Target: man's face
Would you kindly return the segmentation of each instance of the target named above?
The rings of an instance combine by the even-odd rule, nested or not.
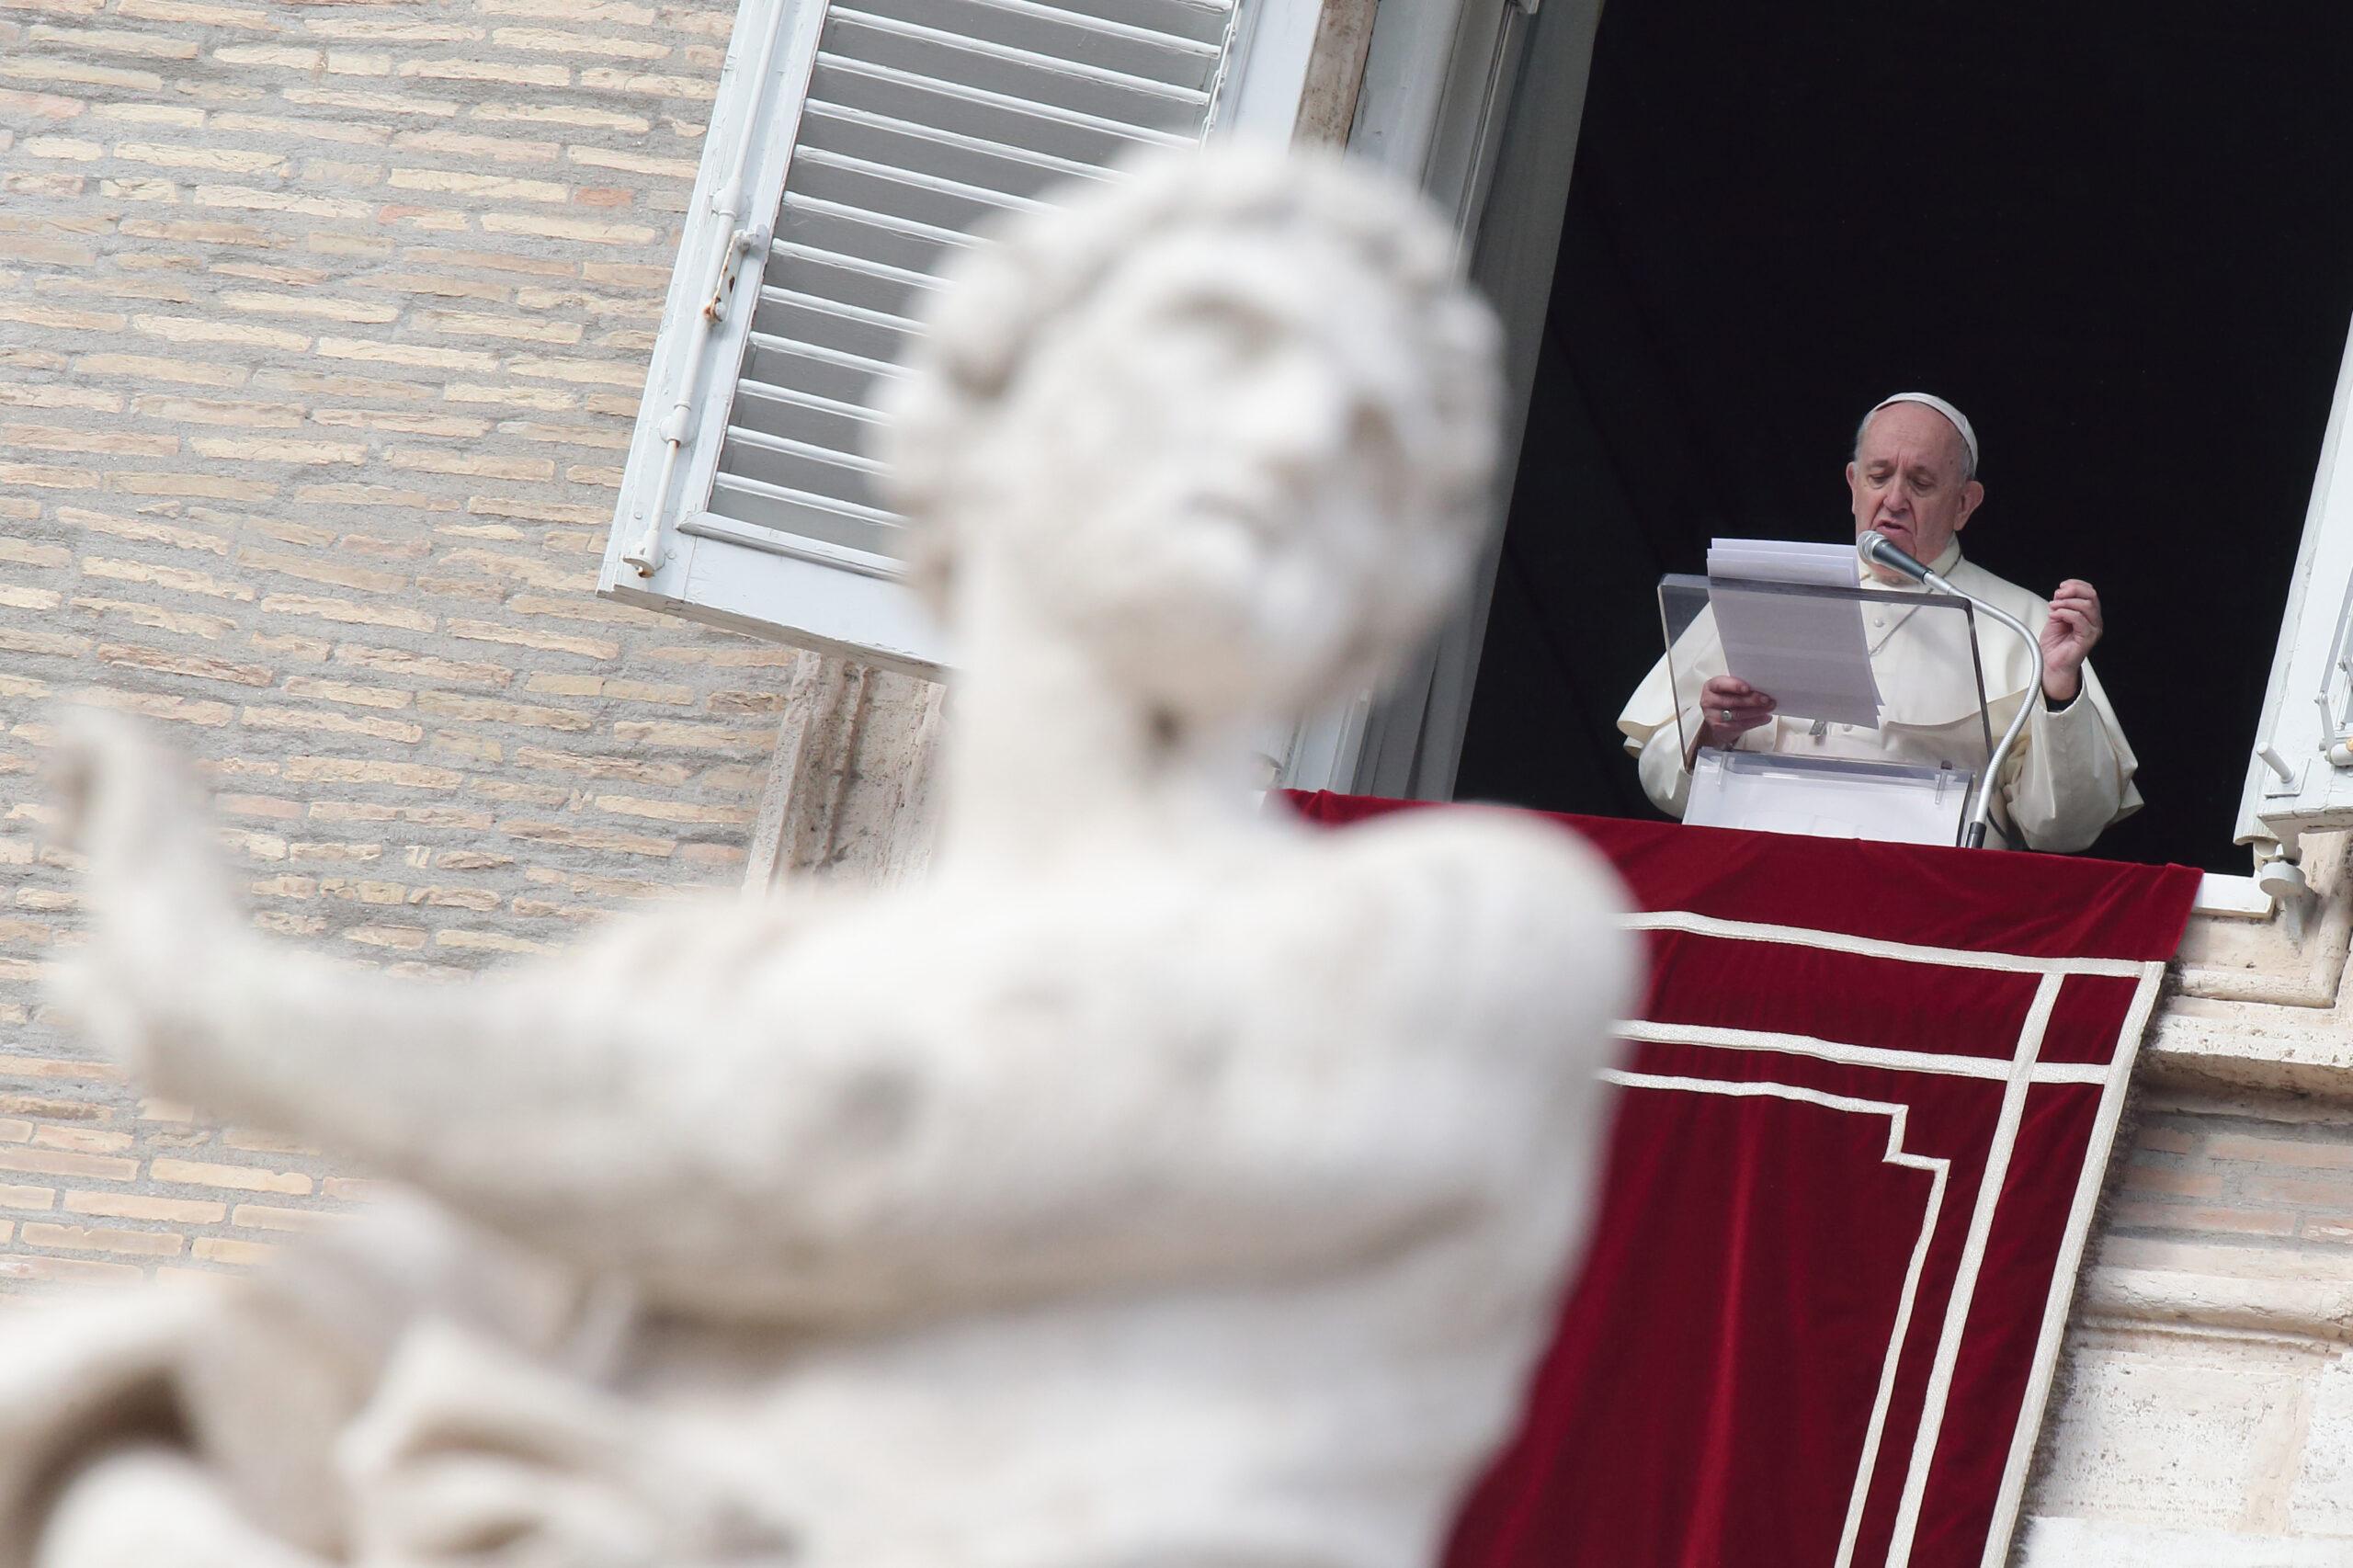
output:
[[[1982,486],[1973,480],[1963,481],[1966,450],[1957,428],[1940,414],[1920,403],[1897,403],[1877,411],[1867,426],[1855,460],[1847,469],[1857,537],[1874,529],[1920,562],[1933,563],[1961,530],[1984,497]],[[1901,580],[1894,574],[1874,568],[1874,574],[1889,581]]]

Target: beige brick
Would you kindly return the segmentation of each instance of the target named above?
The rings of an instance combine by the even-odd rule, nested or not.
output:
[[[176,1158],[157,1157],[149,1162],[148,1174],[156,1182],[247,1191],[308,1196],[314,1186],[310,1176],[295,1172],[273,1171],[260,1167],[198,1162]]]
[[[299,841],[290,846],[290,858],[297,859],[324,861],[333,863],[369,863],[381,858],[383,845],[344,842]]]
[[[68,565],[73,559],[71,551],[63,547],[0,535],[0,562],[42,569],[53,569]]]
[[[681,748],[741,750],[759,748],[772,742],[773,733],[764,729],[744,729],[678,721],[619,721],[613,726],[614,739],[628,744]]]
[[[82,310],[29,301],[0,300],[0,320],[74,333],[108,333],[121,330],[128,319],[119,312]]]
[[[98,389],[67,385],[16,383],[0,383],[0,405],[47,408],[64,408],[103,413],[119,413],[124,402],[120,394]]]
[[[691,183],[699,173],[695,160],[659,156],[578,144],[565,147],[565,156],[569,161],[586,166],[665,177]]]
[[[29,588],[0,581],[0,606],[20,609],[47,610],[55,608],[62,603],[63,594],[55,590]]]
[[[268,501],[277,494],[278,486],[268,482],[224,476],[155,472],[109,472],[105,477],[106,488],[125,494],[238,501],[255,503]]]
[[[135,601],[93,597],[75,597],[72,606],[105,617],[125,619],[136,625],[214,641],[233,630],[236,623],[229,618],[174,610]]]
[[[562,202],[569,199],[569,187],[560,183],[506,176],[486,175],[438,169],[393,167],[386,181],[392,188],[467,195],[490,199]]]
[[[556,161],[560,148],[556,142],[522,137],[508,137],[462,132],[451,130],[404,131],[392,137],[392,145],[401,149],[444,153],[472,160],[485,159],[501,163],[548,163]]]
[[[599,660],[610,660],[620,657],[620,642],[609,639],[516,627],[494,622],[452,618],[444,624],[444,632],[453,639],[508,644],[547,652],[567,653]]]
[[[521,725],[585,733],[596,727],[589,715],[570,710],[522,704],[505,700],[442,691],[427,691],[418,694],[415,710],[422,714],[459,721]]]
[[[586,826],[517,819],[498,822],[497,830],[511,836],[553,845],[658,858],[668,858],[677,847],[676,840]]]
[[[281,708],[271,706],[247,706],[244,710],[242,720],[248,729],[294,732],[311,733],[359,734],[412,744],[423,739],[423,727],[409,722],[339,712]]]
[[[164,85],[163,78],[153,73],[107,66],[52,57],[0,57],[0,78],[37,84],[69,85],[121,88],[138,92],[161,93]]]
[[[640,224],[603,222],[549,214],[513,212],[484,212],[478,219],[484,233],[611,244],[647,245],[661,238],[661,231]]]
[[[251,65],[309,71],[322,64],[322,51],[318,49],[277,44],[258,45],[226,45],[215,49],[211,56],[218,63]]]
[[[325,64],[329,75],[384,76],[391,73],[393,57],[388,51],[376,51],[339,50],[331,48],[326,51]]]
[[[428,613],[388,605],[372,605],[313,596],[272,594],[263,597],[260,608],[268,613],[317,618],[341,623],[398,628],[420,632],[434,631],[436,619]]]
[[[176,203],[183,199],[179,187],[169,179],[144,177],[119,177],[101,180],[100,194],[116,199],[165,203]]]
[[[231,185],[199,184],[192,187],[191,199],[198,205],[283,213],[358,222],[373,221],[376,209],[365,201]]]
[[[22,1211],[48,1211],[53,1208],[57,1189],[37,1186],[8,1184],[0,1184],[0,1208]]]
[[[218,680],[259,687],[269,687],[277,676],[269,666],[240,664],[217,658],[128,644],[100,644],[97,655],[105,663],[198,678]]]
[[[274,30],[277,24],[267,8],[208,3],[204,0],[118,0],[116,15],[128,18],[185,23],[207,27],[224,27],[263,31]]]
[[[366,443],[330,442],[271,437],[190,437],[189,447],[202,456],[242,462],[267,462],[317,466],[362,463],[369,457]]]
[[[22,1255],[0,1256],[0,1278],[79,1285],[119,1285],[137,1282],[142,1276],[138,1266],[57,1256]]]
[[[512,681],[514,671],[504,665],[483,662],[460,661],[401,650],[345,643],[335,649],[335,659],[381,672],[408,676],[429,680],[505,687]]]
[[[322,880],[320,889],[323,895],[346,902],[383,906],[396,906],[408,903],[406,884],[382,880],[330,878]]]
[[[496,367],[494,356],[475,351],[322,335],[314,350],[320,357],[446,369],[489,370]]]
[[[657,21],[654,8],[617,0],[480,0],[475,8],[484,15],[540,17],[577,24],[598,22],[629,27],[651,27]]]
[[[0,1147],[0,1171],[127,1183],[137,1177],[137,1161],[71,1152],[19,1147]]]
[[[673,47],[666,42],[602,34],[585,34],[554,29],[504,27],[492,29],[492,41],[500,48],[648,62],[667,58]]]
[[[593,803],[600,810],[618,814],[685,824],[722,825],[746,825],[753,820],[754,812],[748,808],[699,805],[678,801],[618,796],[597,796]]]
[[[465,909],[478,913],[496,912],[502,902],[501,895],[489,890],[440,887],[426,887],[414,890],[408,896],[409,903],[430,907],[450,907]]]
[[[84,576],[149,585],[216,598],[250,602],[255,597],[255,590],[245,584],[223,580],[192,569],[105,557],[85,557],[80,563]]]
[[[287,696],[343,703],[385,710],[405,708],[414,700],[414,694],[405,690],[329,680],[305,676],[291,676],[287,678],[283,687]]]
[[[635,388],[643,386],[646,377],[643,364],[585,360],[564,358],[530,357],[515,358],[507,367],[513,374],[577,383],[587,383]]]
[[[349,928],[338,934],[342,939],[360,945],[410,951],[423,950],[431,934],[424,927],[367,925]]]
[[[312,503],[344,506],[392,507],[413,512],[455,511],[458,503],[422,492],[379,484],[354,483],[298,485],[294,494],[298,500]]]
[[[131,412],[142,417],[175,423],[255,429],[300,427],[304,414],[301,404],[235,400],[206,399],[166,394],[143,393],[132,398]]]
[[[643,135],[652,130],[651,121],[643,117],[591,106],[568,104],[491,102],[476,106],[470,111],[471,117],[488,121],[557,125],[617,131],[624,134]]]
[[[239,1227],[281,1232],[324,1233],[350,1223],[351,1216],[339,1212],[299,1210],[258,1204],[240,1204],[233,1210],[232,1222]]]
[[[139,332],[177,343],[210,343],[294,351],[308,348],[311,340],[303,335],[276,328],[197,317],[177,317],[148,314],[134,316],[132,324]]]
[[[112,155],[125,161],[218,173],[246,175],[260,174],[285,175],[288,171],[285,157],[277,152],[199,144],[183,144],[126,141],[114,143]]]
[[[83,100],[66,96],[14,88],[0,88],[0,119],[20,124],[29,118],[58,121],[71,119],[85,112],[86,106]]]
[[[173,696],[105,689],[84,692],[80,699],[165,722],[184,722],[204,727],[220,727],[228,724],[235,710],[227,703]]]
[[[243,367],[145,356],[100,353],[84,355],[74,362],[76,372],[91,376],[120,376],[141,381],[160,381],[182,384],[231,387],[243,386],[249,373]]]
[[[315,422],[324,426],[459,439],[473,439],[488,433],[492,427],[490,422],[480,417],[401,410],[354,409],[319,409],[313,415]]]
[[[138,456],[168,456],[178,450],[178,437],[166,435],[153,435],[119,430],[92,430],[26,424],[0,424],[0,445],[50,451]]]
[[[392,134],[390,125],[339,119],[324,119],[220,111],[211,116],[214,130],[253,133],[296,142],[319,142],[345,145],[388,145]]]
[[[579,406],[579,394],[550,389],[509,386],[486,386],[466,383],[452,383],[445,389],[444,397],[451,403],[500,404],[545,412],[563,412]]]
[[[381,783],[413,789],[455,790],[464,782],[465,776],[457,770],[420,764],[372,759],[296,756],[284,761],[283,775],[289,783]]]
[[[495,931],[471,931],[460,929],[444,929],[434,933],[434,946],[445,949],[544,956],[558,954],[565,950],[562,945],[531,940]]]
[[[326,17],[305,19],[304,29],[313,35],[333,39],[375,40],[407,43],[479,42],[486,36],[483,28],[458,23],[369,18]]]
[[[154,1256],[178,1256],[186,1250],[187,1238],[174,1233],[85,1227],[28,1221],[19,1225],[18,1237],[27,1245],[63,1250]]]
[[[446,119],[457,115],[460,107],[456,101],[430,98],[420,93],[383,92],[342,88],[289,86],[280,90],[279,96],[292,105],[339,110],[408,116],[425,116]]]
[[[235,290],[221,293],[219,302],[230,309],[251,313],[267,313],[313,318],[357,324],[387,324],[398,318],[398,308],[378,301],[351,300],[306,294],[289,294]]]
[[[277,1248],[269,1245],[223,1237],[204,1236],[196,1238],[192,1244],[193,1256],[208,1262],[243,1267],[256,1267],[267,1262],[276,1256]]]
[[[420,313],[419,324],[428,330],[453,335],[496,337],[508,340],[563,347],[578,344],[584,332],[577,322],[531,320],[479,313],[427,310]]]
[[[513,87],[560,87],[571,85],[571,74],[566,67],[551,64],[527,64],[461,58],[406,59],[398,63],[397,73],[401,77],[432,80],[488,81]]]
[[[594,90],[628,93],[706,102],[715,97],[715,80],[673,74],[640,74],[619,68],[591,67],[580,71],[580,85]]]
[[[115,123],[166,126],[182,130],[201,130],[206,119],[206,111],[197,107],[147,102],[120,102],[92,105],[92,119]]]
[[[64,1194],[63,1208],[68,1212],[93,1217],[128,1219],[187,1224],[219,1223],[227,1218],[228,1205],[220,1201],[164,1198],[142,1194],[81,1191],[69,1191]]]

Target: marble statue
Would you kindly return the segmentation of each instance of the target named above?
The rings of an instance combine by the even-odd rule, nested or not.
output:
[[[1583,1221],[1600,1104],[1593,1075],[1636,963],[1605,870],[1570,835],[1505,812],[1420,812],[1329,835],[1258,809],[1236,781],[1246,726],[1350,690],[1433,627],[1474,551],[1494,452],[1495,329],[1457,275],[1449,230],[1414,199],[1342,165],[1224,150],[1149,165],[978,247],[940,300],[887,426],[891,495],[921,538],[918,575],[957,638],[943,840],[927,880],[888,891],[806,886],[619,921],[567,955],[443,986],[403,982],[268,945],[244,918],[188,772],[131,728],[93,712],[65,727],[60,786],[88,867],[89,939],[62,983],[71,1011],[153,1091],[314,1142],[416,1193],[248,1278],[13,1312],[0,1351],[0,1567],[961,1568],[1188,1564],[1423,1568],[1467,1479],[1509,1428]]]

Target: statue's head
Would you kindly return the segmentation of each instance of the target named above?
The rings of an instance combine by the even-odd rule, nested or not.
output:
[[[1229,147],[1161,158],[1106,184],[1059,192],[1056,210],[1022,220],[963,259],[895,396],[884,445],[887,498],[917,527],[919,575],[950,624],[985,609],[1078,647],[1140,702],[1188,723],[1295,711],[1374,672],[1425,633],[1456,594],[1485,519],[1498,399],[1495,323],[1458,274],[1450,229],[1415,197],[1330,157],[1300,158]]]

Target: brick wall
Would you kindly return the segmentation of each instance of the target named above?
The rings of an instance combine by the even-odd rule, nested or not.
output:
[[[732,16],[729,0],[447,0],[443,3],[0,0],[0,1287],[245,1264],[283,1233],[326,1222],[364,1190],[312,1152],[141,1099],[44,1014],[38,983],[46,957],[75,938],[72,864],[47,840],[37,775],[51,695],[90,686],[161,723],[217,778],[230,851],[250,872],[259,925],[290,941],[388,969],[459,970],[559,946],[602,909],[737,874],[790,653],[606,605],[592,597],[597,558]]]
[[[2294,1096],[2248,1094],[2226,1097],[2179,1090],[2144,1091],[2135,1132],[2109,1208],[2109,1235],[2243,1245],[2269,1250],[2353,1248],[2353,1108]]]

